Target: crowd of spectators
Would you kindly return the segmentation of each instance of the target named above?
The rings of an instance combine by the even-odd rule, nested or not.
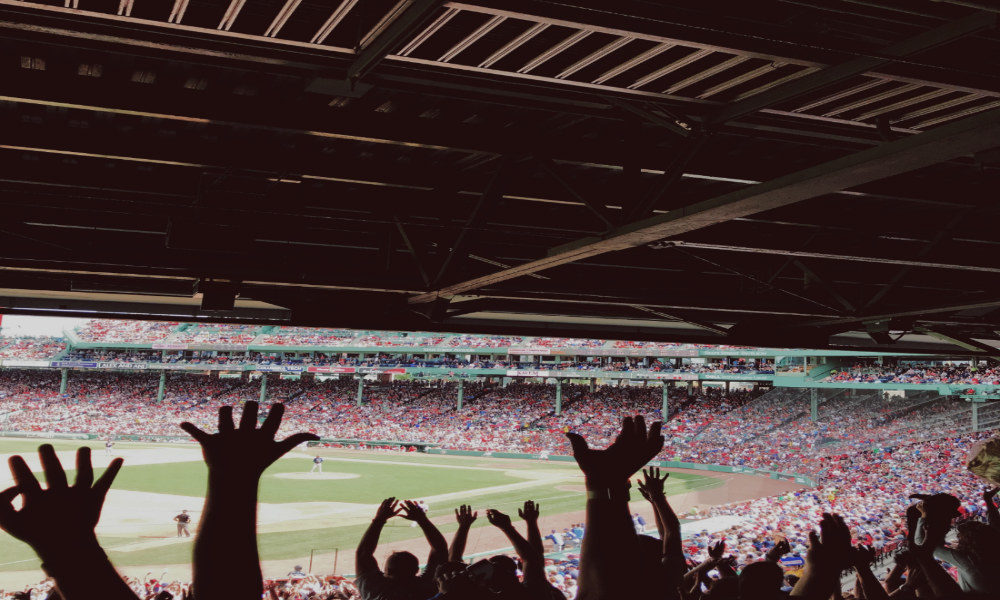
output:
[[[161,341],[165,338],[180,325],[176,322],[144,321],[109,319],[91,319],[75,331],[77,336],[82,342],[97,343],[148,343]]]
[[[521,348],[554,350],[593,349],[604,348],[620,350],[666,351],[704,349],[721,349],[743,350],[749,347],[740,346],[661,342],[613,341],[593,339],[543,336],[533,337],[415,332],[363,331],[345,329],[272,326],[266,327],[237,324],[190,324],[102,319],[95,319],[87,322],[76,330],[76,336],[82,341],[92,343],[118,343],[213,344],[271,346],[366,347],[374,348],[413,347],[434,348],[443,351],[450,349],[492,349]]]
[[[0,338],[0,359],[18,359],[29,360],[52,359],[64,352],[67,346],[63,338],[51,337],[19,337],[15,338]]]
[[[1000,385],[1000,368],[994,367],[973,368],[970,364],[963,363],[955,364],[917,364],[903,363],[896,365],[886,365],[874,364],[857,364],[848,369],[832,373],[823,380],[829,382],[873,383],[897,383],[920,384],[942,383],[947,384]]]
[[[43,559],[50,578],[33,588],[39,593],[68,600],[91,598],[270,598],[274,600],[434,599],[441,600],[592,598],[665,598],[671,600],[721,600],[864,598],[995,598],[1000,596],[1000,579],[991,567],[1000,547],[1000,515],[993,499],[999,489],[984,490],[981,480],[964,469],[972,446],[992,435],[986,432],[934,430],[927,440],[902,439],[825,455],[822,478],[816,486],[756,500],[692,510],[691,517],[727,517],[734,524],[721,531],[682,533],[679,518],[669,504],[659,468],[641,469],[664,451],[665,439],[697,435],[720,425],[728,414],[737,422],[795,397],[711,396],[681,400],[664,433],[660,420],[648,427],[641,413],[614,426],[609,415],[634,406],[647,413],[656,411],[643,389],[569,390],[578,414],[555,415],[541,408],[541,390],[530,386],[508,391],[518,404],[507,415],[501,407],[479,413],[494,428],[566,418],[564,436],[588,487],[585,524],[571,523],[547,536],[556,551],[566,550],[568,540],[581,540],[578,553],[545,561],[538,506],[528,500],[518,512],[527,531],[523,535],[509,516],[489,508],[484,518],[508,538],[517,558],[500,554],[469,565],[463,558],[469,530],[479,514],[463,504],[454,511],[459,525],[450,544],[418,503],[387,498],[379,507],[356,548],[354,582],[295,571],[281,580],[263,580],[257,562],[255,523],[257,480],[268,465],[303,441],[318,439],[315,433],[297,433],[280,442],[273,439],[284,419],[285,430],[299,430],[312,402],[335,407],[348,390],[343,382],[298,389],[279,379],[275,394],[288,402],[265,404],[266,419],[259,421],[257,402],[246,400],[245,386],[172,388],[173,418],[200,417],[181,426],[203,446],[209,474],[208,492],[194,551],[194,579],[192,583],[118,577],[93,535],[103,499],[122,462],[117,458],[94,484],[86,448],[78,455],[79,479],[68,494],[65,475],[51,445],[38,450],[49,488],[43,491],[21,458],[10,461],[16,487],[0,492],[0,527],[31,545]],[[395,433],[387,419],[400,408],[399,420],[435,421],[450,409],[443,403],[452,390],[447,384],[372,387],[368,404],[380,432]],[[430,549],[424,574],[418,573],[419,558],[408,552],[395,552],[380,567],[373,557],[384,525],[393,518],[404,518],[419,526]],[[148,381],[137,375],[119,382],[102,373],[78,382],[80,397],[114,396],[110,402],[142,394]],[[922,424],[939,422],[944,411],[927,409],[927,398],[914,397],[902,407],[871,407],[868,417],[899,424],[918,413]],[[52,398],[50,381],[35,380],[21,373],[0,381],[5,398]],[[649,536],[629,505],[629,479],[643,470],[630,500],[650,502],[658,535]],[[854,398],[835,394],[821,399],[826,411],[840,413],[859,408]],[[756,429],[748,441],[783,432],[794,416]],[[472,386],[472,407],[483,408],[496,389]],[[231,404],[243,404],[244,415],[236,427]],[[799,466],[795,458],[781,458],[788,470]],[[23,495],[25,506],[19,510],[10,502]],[[589,412],[580,403],[585,397],[595,404]],[[843,592],[846,572],[854,592]]]

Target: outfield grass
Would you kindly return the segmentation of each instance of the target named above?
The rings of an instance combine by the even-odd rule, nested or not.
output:
[[[339,526],[323,526],[306,530],[269,531],[259,535],[262,560],[308,556],[311,550],[327,552],[337,548],[351,553],[366,526],[370,507],[386,497],[421,498],[519,483],[519,489],[499,490],[467,500],[481,513],[475,527],[489,526],[481,511],[489,506],[514,515],[525,499],[538,501],[545,516],[583,510],[585,499],[577,488],[582,482],[575,464],[568,462],[524,461],[442,455],[362,453],[323,449],[316,452],[325,455],[324,471],[355,474],[358,478],[337,480],[281,479],[276,474],[303,472],[311,469],[311,459],[299,456],[280,460],[266,472],[260,489],[262,503],[332,502],[358,504],[357,514]],[[128,461],[115,482],[114,489],[198,497],[204,497],[206,469],[201,461],[191,461],[129,466]],[[174,564],[190,562],[191,541],[128,551],[114,550],[147,539],[118,535],[100,538],[115,562],[121,566]],[[35,568],[38,563],[29,547],[0,532],[0,571],[20,571]],[[674,494],[721,485],[719,478],[674,472],[668,482],[668,493]],[[421,532],[402,521],[394,521],[384,530],[382,541],[397,541],[421,537]],[[0,440],[0,453],[33,452],[39,440]],[[429,503],[431,518],[450,514],[461,500]],[[115,450],[173,448],[177,445],[117,444]],[[516,475],[527,471],[554,478],[535,481]],[[79,442],[54,442],[57,450],[74,450]],[[456,528],[450,518],[440,526],[446,535]],[[164,523],[164,536],[170,533],[171,523]]]

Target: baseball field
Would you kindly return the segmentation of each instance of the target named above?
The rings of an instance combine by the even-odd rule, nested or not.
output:
[[[566,527],[583,519],[584,498],[582,478],[574,463],[334,449],[308,449],[303,446],[273,465],[265,474],[260,490],[259,545],[266,576],[282,576],[295,565],[312,565],[314,572],[346,574],[353,573],[353,551],[380,500],[389,496],[425,500],[432,519],[447,536],[456,528],[452,510],[463,502],[481,512],[469,537],[468,554],[507,548],[506,540],[485,521],[484,508],[495,508],[515,516],[524,499],[541,503],[543,529]],[[206,472],[199,448],[193,444],[117,444],[114,453],[126,461],[108,497],[97,534],[115,564],[127,573],[140,576],[149,571],[172,579],[189,576],[192,538],[177,538],[173,517],[184,509],[192,514],[192,534],[196,531],[205,492]],[[666,487],[679,509],[774,493],[770,484],[739,485],[742,476],[673,471]],[[40,580],[43,576],[31,548],[0,531],[0,589]],[[426,551],[419,529],[399,518],[390,522],[382,534],[379,559],[391,549],[408,548],[423,556]],[[42,439],[0,439],[0,455],[4,459],[13,454],[23,454],[35,472],[41,472],[35,451]],[[64,465],[71,468],[78,441],[52,441]],[[100,442],[90,442],[97,473],[111,460]],[[323,473],[309,473],[314,453],[324,456]],[[0,466],[0,489],[12,484],[5,466]],[[651,516],[639,498],[634,509]]]

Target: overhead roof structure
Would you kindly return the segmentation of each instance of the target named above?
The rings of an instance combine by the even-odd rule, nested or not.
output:
[[[0,304],[6,312],[240,320],[373,328],[524,333],[808,347],[845,347],[945,351],[989,357],[1000,342],[1000,233],[995,225],[1000,207],[1000,14],[986,3],[778,0],[727,5],[727,15],[705,2],[494,0],[451,2],[424,0],[0,0],[0,232]]]

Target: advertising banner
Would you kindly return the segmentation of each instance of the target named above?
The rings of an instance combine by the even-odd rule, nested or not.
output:
[[[690,373],[665,373],[649,371],[636,371],[623,373],[623,377],[635,379],[661,380],[674,381],[683,381],[698,380],[698,375]]]
[[[355,367],[331,366],[311,366],[307,368],[307,372],[318,373],[355,373],[356,371]]]
[[[253,368],[258,371],[265,372],[297,373],[303,372],[304,367],[300,365],[257,365]]]
[[[131,362],[97,362],[97,368],[102,369],[146,369],[150,367],[149,363]]]
[[[519,370],[507,370],[506,375],[510,377],[548,377],[552,376],[550,371],[546,370],[517,369]]]
[[[33,360],[11,359],[4,359],[1,364],[6,367],[50,367],[50,362],[46,360]]]

